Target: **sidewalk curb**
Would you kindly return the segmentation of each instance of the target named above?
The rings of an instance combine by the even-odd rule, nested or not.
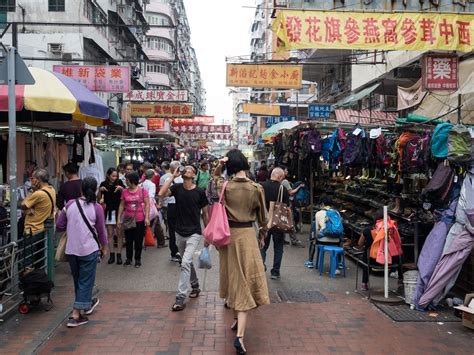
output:
[[[72,302],[67,308],[51,321],[44,331],[30,343],[29,343],[27,347],[23,349],[20,353],[22,355],[36,354],[43,344],[47,342],[55,331],[55,330],[59,328],[68,317],[71,312],[72,306]],[[98,288],[93,292],[93,296],[96,296],[100,293]]]

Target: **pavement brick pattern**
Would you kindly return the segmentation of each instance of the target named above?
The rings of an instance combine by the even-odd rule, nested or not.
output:
[[[245,342],[248,352],[252,354],[325,354],[329,353],[354,354],[430,354],[434,353],[451,354],[472,354],[474,343],[473,333],[457,322],[441,326],[434,323],[394,323],[366,300],[356,295],[325,294],[329,302],[319,303],[274,303],[254,311],[246,333]],[[235,333],[229,329],[233,319],[233,313],[223,307],[223,303],[215,292],[203,292],[198,299],[190,300],[184,312],[171,312],[170,308],[174,300],[174,292],[105,292],[100,295],[101,303],[87,325],[74,329],[67,329],[64,321],[56,330],[53,335],[39,350],[39,354],[64,353],[93,354],[119,353],[142,354],[235,354],[232,344]]]

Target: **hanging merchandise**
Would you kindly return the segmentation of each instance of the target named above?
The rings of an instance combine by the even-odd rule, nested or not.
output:
[[[73,154],[72,161],[75,163],[80,163],[84,161],[84,138],[86,134],[86,132],[75,132],[74,135],[73,150]]]
[[[310,156],[314,158],[318,158],[320,155],[322,151],[321,135],[319,131],[317,129],[313,129],[307,133],[307,143],[306,143],[309,149]]]
[[[379,219],[376,224],[375,228],[373,231],[373,242],[370,251],[370,257],[376,260],[378,263],[383,264],[385,263],[385,238],[384,221]],[[392,265],[392,257],[402,255],[401,239],[398,230],[398,226],[397,222],[393,220],[388,216],[388,224],[387,222],[388,229],[388,263]]]
[[[444,203],[448,197],[454,183],[454,172],[447,162],[441,162],[438,166],[429,182],[422,192],[422,196],[428,200],[433,202]]]
[[[466,126],[459,124],[453,127],[449,132],[448,139],[448,153],[447,157],[450,162],[457,163],[459,164],[471,161],[472,158],[471,153],[471,148],[472,142],[470,133]]]
[[[365,134],[364,130],[360,128],[356,128],[353,132],[347,135],[346,146],[344,152],[343,162],[345,166],[351,167],[358,166],[360,159],[360,157],[364,149],[363,146],[363,138],[365,138]]]
[[[400,169],[401,172],[405,172],[414,173],[419,172],[424,169],[426,162],[427,164],[425,152],[428,150],[429,144],[429,135],[424,133],[423,137],[416,135],[410,136],[404,145],[400,144],[402,151]]]
[[[446,158],[448,154],[448,137],[449,133],[453,126],[451,123],[439,123],[435,128],[432,136],[431,143],[431,152],[433,157],[438,158]]]

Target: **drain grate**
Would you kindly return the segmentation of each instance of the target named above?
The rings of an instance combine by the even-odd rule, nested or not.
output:
[[[428,311],[426,312],[422,312],[415,310],[411,310],[408,305],[390,305],[379,303],[374,303],[374,305],[393,320],[397,322],[460,322],[462,319],[455,317],[453,309],[442,308],[437,311],[433,312]]]
[[[328,301],[326,297],[321,293],[317,291],[289,291],[277,290],[277,294],[279,302],[284,303],[290,302],[295,303],[322,303]]]

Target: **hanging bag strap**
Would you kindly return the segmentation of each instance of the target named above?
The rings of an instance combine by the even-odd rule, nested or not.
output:
[[[142,204],[142,190],[139,186],[138,188],[139,192],[139,195],[137,203],[135,208],[134,215],[135,221],[136,219],[138,207],[139,206]],[[144,208],[143,211],[145,214]]]
[[[282,203],[283,201],[283,187],[284,189],[283,185],[280,185],[277,199],[276,203],[277,202]]]
[[[48,191],[44,189],[40,189],[40,191],[42,191],[46,193],[49,198],[52,205],[51,210],[51,216],[54,212],[54,203],[51,195]]]
[[[228,181],[225,181],[222,188],[219,199],[219,203],[223,204],[223,199],[226,187],[228,183]]]
[[[79,199],[76,199],[75,201],[77,205],[79,211],[81,215],[83,220],[92,234],[95,241],[96,241],[100,250],[101,246],[96,232],[92,227],[89,221],[85,215],[85,214],[79,201]]]

